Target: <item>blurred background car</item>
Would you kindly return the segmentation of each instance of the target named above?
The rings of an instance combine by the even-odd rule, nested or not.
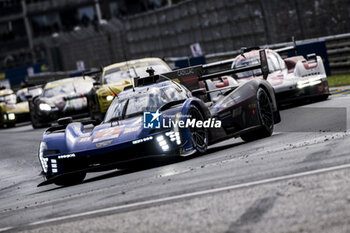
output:
[[[11,89],[1,88],[0,91],[0,127],[2,127],[6,125],[7,127],[11,127],[15,126],[16,123],[22,122],[26,120],[29,120],[29,110],[28,103],[26,102],[17,102],[17,97]]]
[[[145,58],[143,59],[134,60],[123,62],[117,63],[104,67],[98,79],[94,84],[94,86],[89,94],[89,111],[91,119],[101,122],[105,115],[108,108],[112,102],[115,96],[124,90],[124,88],[133,86],[133,77],[144,77],[149,75],[146,71],[148,67],[152,67],[156,75],[157,74],[164,73],[172,71],[171,69],[164,61],[159,58]]]
[[[283,59],[276,51],[267,48],[266,51],[269,67],[269,74],[267,80],[274,88],[276,95],[277,102],[281,104],[293,102],[301,100],[323,100],[327,99],[330,94],[329,89],[326,72],[321,57],[314,54],[309,54],[306,59],[302,56],[295,56]],[[232,68],[236,68],[243,67],[260,63],[259,53],[258,49],[252,48],[254,49],[248,49],[236,57],[232,64]],[[236,79],[240,82],[249,80],[258,77],[262,77],[261,70],[257,69],[255,70],[247,71],[236,75]]]
[[[93,79],[89,77],[76,77],[74,78],[67,78],[47,83],[43,88],[43,91],[41,95],[35,97],[31,97],[29,103],[30,113],[30,117],[33,128],[38,128],[47,126],[54,121],[61,117],[69,116],[80,117],[87,116],[88,112],[87,94],[91,89],[93,85]]]

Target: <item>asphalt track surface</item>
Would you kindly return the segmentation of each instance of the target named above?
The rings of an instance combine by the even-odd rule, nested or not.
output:
[[[112,171],[89,174],[83,184],[64,188],[53,185],[35,187],[44,179],[38,175],[41,170],[37,157],[38,148],[43,130],[33,130],[29,124],[23,124],[14,128],[0,129],[0,231],[16,232],[20,231],[33,232],[350,232],[350,132],[348,128],[350,124],[350,97],[340,96],[325,101],[287,108],[281,111],[282,122],[275,127],[275,133],[268,138],[245,144],[241,139],[230,139],[210,147],[206,155],[177,160],[165,159],[154,164],[128,171]]]

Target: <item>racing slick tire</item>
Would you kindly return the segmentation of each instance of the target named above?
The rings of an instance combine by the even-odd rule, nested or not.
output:
[[[206,128],[190,127],[191,136],[193,147],[198,153],[203,154],[207,151],[208,143],[208,131]],[[192,105],[191,106],[188,112],[189,117],[190,115],[190,120],[194,119],[198,120],[203,121],[205,120],[202,113],[201,112],[196,106]]]
[[[274,126],[274,122],[272,104],[270,99],[264,89],[260,88],[259,88],[257,92],[257,101],[258,115],[260,120],[261,126],[261,128],[257,130],[241,135],[242,140],[248,142],[252,141],[271,136],[273,132]]]
[[[39,122],[39,120],[35,115],[35,113],[31,114],[30,115],[30,119],[33,129],[37,129],[47,127],[51,126],[50,125],[49,123],[44,124]]]
[[[71,175],[66,175],[54,181],[54,185],[55,184],[59,186],[67,186],[76,185],[82,183],[86,176],[86,172],[78,172],[80,173],[69,174]]]
[[[8,128],[12,128],[16,126],[16,124],[14,123],[7,123],[6,126]]]
[[[322,95],[315,98],[316,101],[324,101],[328,99],[329,95],[325,94],[326,95]]]

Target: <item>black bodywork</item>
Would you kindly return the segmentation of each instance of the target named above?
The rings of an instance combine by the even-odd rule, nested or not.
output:
[[[88,116],[87,104],[87,93],[91,90],[92,86],[93,80],[87,77],[85,81],[81,79],[83,78],[79,77],[77,78],[72,78],[64,79],[54,82],[65,82],[74,87],[70,93],[60,92],[56,94],[46,95],[47,86],[53,83],[48,83],[44,86],[43,91],[41,95],[29,98],[28,104],[29,102],[30,117],[33,127],[37,128],[49,126],[53,122],[60,118],[68,116],[72,116],[78,118]],[[43,110],[40,106],[44,104],[47,106],[51,106]],[[82,85],[78,82],[84,83],[86,85]],[[62,86],[62,91],[64,88],[63,83]]]

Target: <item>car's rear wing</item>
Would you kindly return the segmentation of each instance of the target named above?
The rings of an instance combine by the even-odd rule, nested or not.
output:
[[[26,77],[26,84],[29,86],[43,85],[47,83],[48,82],[54,81],[66,78],[70,77],[69,76],[68,72],[44,72],[36,74]]]
[[[142,86],[166,80],[172,80],[177,81],[187,87],[191,91],[199,88],[199,82],[205,80],[214,78],[218,78],[223,76],[257,69],[261,69],[264,79],[267,79],[268,73],[269,75],[268,63],[266,55],[266,51],[263,49],[259,51],[260,59],[261,63],[257,65],[248,66],[239,68],[233,68],[227,69],[226,66],[231,64],[233,60],[226,60],[208,64],[189,67],[166,73],[159,75],[151,75],[148,77],[138,78],[133,79],[136,86]],[[209,71],[215,69],[214,73]],[[225,67],[224,68],[220,70],[221,67]]]
[[[100,69],[96,69],[89,71],[83,72],[82,75],[85,80],[86,75],[87,76],[90,76],[94,78],[95,80],[99,79],[99,75],[102,74],[103,70],[103,67],[98,68]]]
[[[266,55],[266,51],[263,49],[259,51],[260,60],[261,62],[257,65],[253,65],[244,67],[234,68],[227,70],[212,73],[203,75],[199,78],[199,82],[200,81],[217,77],[239,73],[257,69],[261,69],[263,76],[264,80],[265,78],[266,80],[269,73],[268,64]],[[203,66],[204,69],[209,69],[224,65],[225,65],[230,61],[226,61],[217,63],[208,64]]]
[[[297,51],[296,42],[294,36],[292,38],[293,45],[291,46],[283,47],[285,48],[275,49],[274,51],[280,54],[283,53],[294,51],[296,54],[297,56]]]

